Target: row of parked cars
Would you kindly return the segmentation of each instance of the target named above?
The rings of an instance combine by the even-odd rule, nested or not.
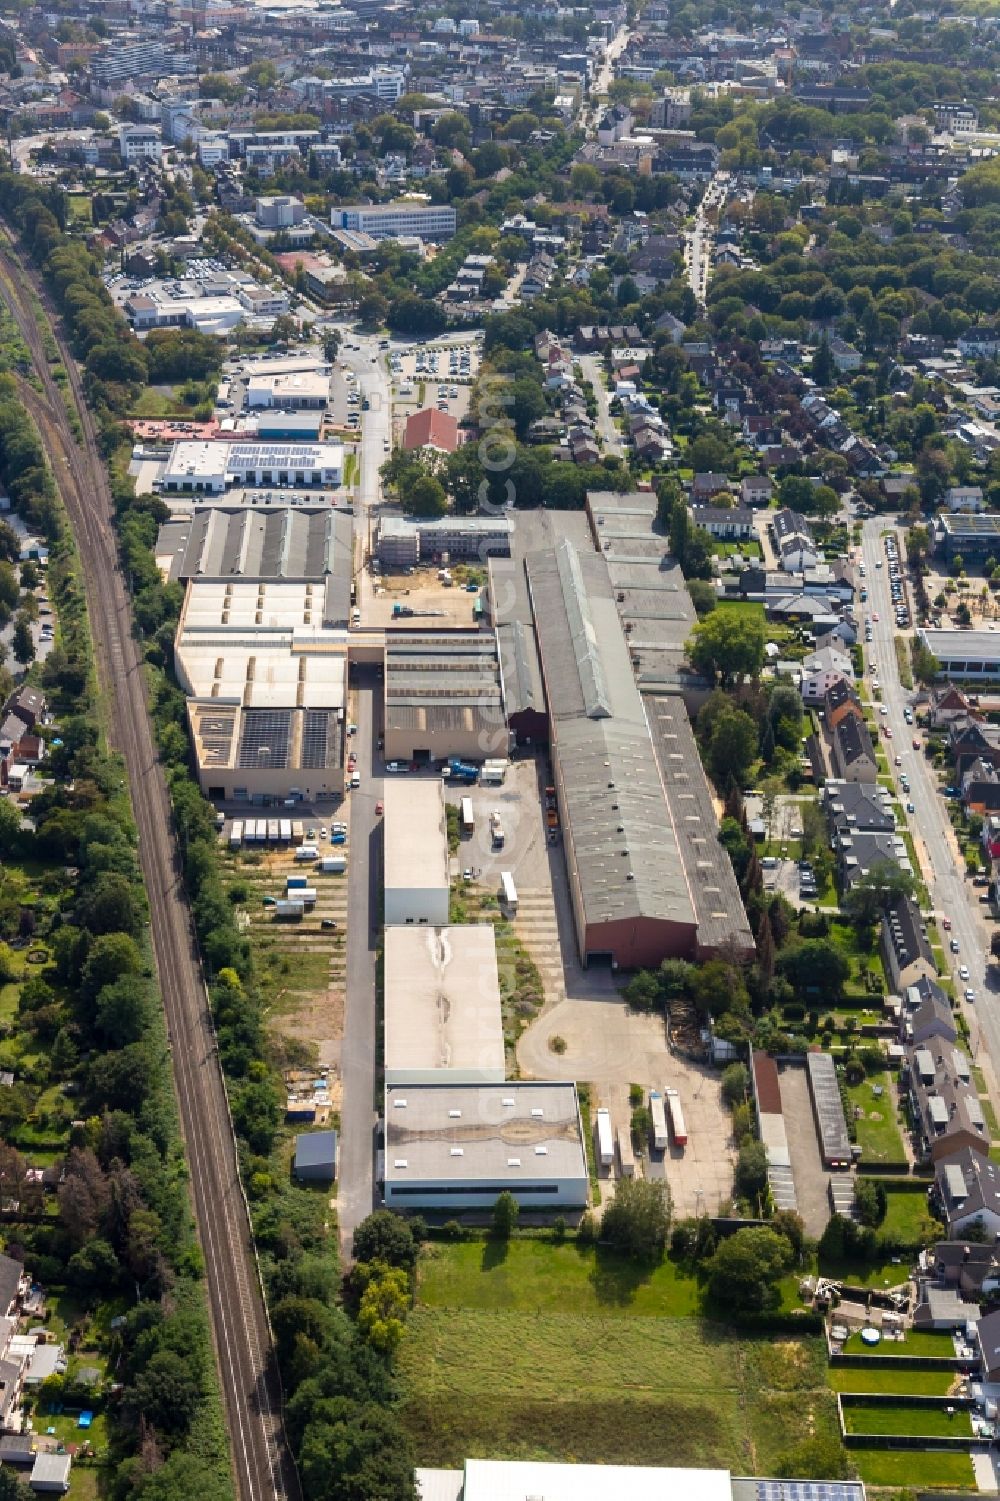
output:
[[[904,630],[910,626],[910,613],[907,601],[895,534],[888,534],[884,541],[892,601],[894,608],[897,627]]]

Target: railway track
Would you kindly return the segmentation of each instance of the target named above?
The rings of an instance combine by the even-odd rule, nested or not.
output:
[[[240,1501],[299,1501],[299,1486],[284,1432],[281,1397],[270,1330],[238,1168],[226,1093],[186,894],[166,784],[154,740],[140,655],[132,632],[130,607],[117,556],[110,488],[77,369],[43,291],[18,261],[9,233],[0,228],[0,290],[31,353],[43,389],[40,393],[24,382],[21,394],[38,426],[75,536],[84,578],[99,681],[109,707],[109,738],[126,763],[149,903],[151,934],[166,1018],[181,1125],[186,1145],[195,1214],[205,1261],[212,1327]],[[63,395],[52,376],[30,294],[41,300],[62,360],[85,436],[82,446],[75,441]]]

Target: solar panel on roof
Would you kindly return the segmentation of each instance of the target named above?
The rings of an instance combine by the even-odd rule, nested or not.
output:
[[[245,710],[242,719],[240,742],[237,758],[237,766],[242,769],[258,768],[264,766],[280,769],[287,768],[290,731],[290,713],[286,710]]]

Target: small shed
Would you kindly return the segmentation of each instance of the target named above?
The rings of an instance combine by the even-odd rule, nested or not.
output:
[[[5,1433],[0,1439],[0,1464],[7,1464],[13,1466],[32,1466],[36,1457],[32,1433]]]
[[[29,1480],[29,1484],[33,1490],[46,1493],[66,1493],[69,1488],[72,1459],[68,1453],[53,1453],[44,1452],[36,1454]]]
[[[294,1165],[294,1175],[299,1181],[332,1182],[336,1175],[337,1132],[333,1129],[297,1135]]]

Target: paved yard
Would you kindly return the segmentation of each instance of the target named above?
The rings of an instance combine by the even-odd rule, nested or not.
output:
[[[791,1065],[780,1068],[780,1083],[782,1107],[799,1212],[803,1218],[807,1234],[818,1237],[826,1227],[831,1215],[828,1193],[829,1171],[824,1166],[821,1158],[805,1067]]]

